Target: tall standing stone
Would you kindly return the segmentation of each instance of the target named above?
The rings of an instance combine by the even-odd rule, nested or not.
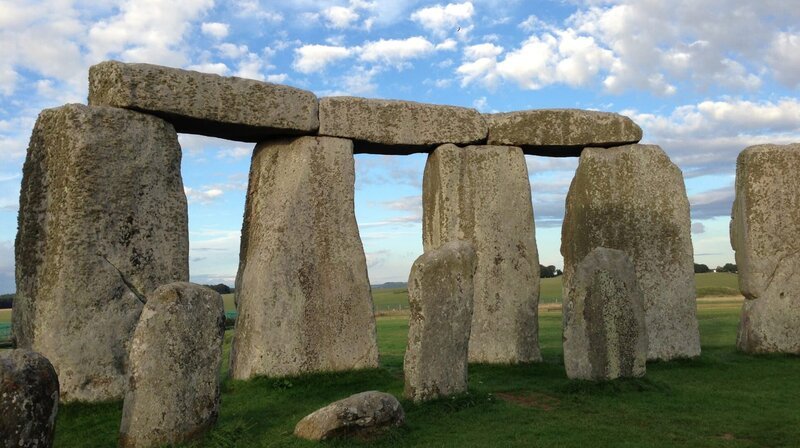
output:
[[[410,311],[408,342],[404,360],[405,396],[417,402],[465,392],[468,386],[468,349],[473,307],[473,278],[476,265],[476,255],[471,243],[464,241],[452,241],[420,256],[413,264],[408,283],[408,291]]]
[[[438,148],[428,157],[423,180],[423,243],[425,252],[438,248],[447,242],[461,239],[472,242],[477,255],[477,266],[474,278],[474,307],[469,348],[470,362],[511,363],[537,361],[541,359],[538,341],[539,264],[534,232],[534,222],[530,187],[525,160],[520,148],[501,146],[469,146],[463,149],[448,143]]]
[[[351,140],[325,137],[302,137],[259,143],[253,154],[242,234],[239,270],[236,287],[238,315],[231,357],[231,375],[237,379],[246,379],[257,375],[282,376],[318,371],[330,371],[377,367],[378,361],[375,320],[365,257],[354,214],[354,162]]]
[[[598,247],[588,254],[576,267],[569,289],[565,290],[563,316],[563,338],[564,360],[567,376],[572,379],[597,380],[610,380],[621,377],[639,377],[645,375],[648,343],[642,291],[639,287],[633,263],[623,251]]]
[[[177,282],[158,287],[148,298],[132,339],[130,357],[130,380],[124,403],[120,431],[120,447],[155,447],[186,442],[201,435],[215,423],[219,414],[220,392],[220,370],[225,327],[224,305],[221,296],[210,288],[189,283]]]
[[[58,373],[62,401],[101,401],[122,398],[126,386],[129,341],[143,304],[137,296],[151,292],[159,285],[178,280],[188,280],[188,251],[187,206],[180,171],[181,153],[174,127],[155,117],[115,108],[68,105],[42,111],[34,128],[23,171],[18,230],[15,250],[17,295],[14,302],[13,331],[18,346],[40,352],[50,360]]]
[[[0,351],[0,444],[3,448],[20,447],[52,447],[59,397],[58,377],[51,363],[38,353],[22,349]]]
[[[745,298],[737,341],[738,349],[750,353],[789,353],[800,354],[800,184],[796,176],[800,171],[800,144],[784,145],[760,145],[747,148],[739,156],[737,162],[736,191],[730,230],[731,243],[735,253],[741,291]]]
[[[577,264],[597,246],[624,251],[633,260],[639,284],[644,294],[645,315],[649,340],[648,359],[657,360],[698,356],[701,352],[696,314],[692,243],[691,239],[689,205],[681,171],[657,145],[630,145],[616,148],[587,148],[583,152],[566,200],[566,214],[562,230],[561,252],[564,257],[564,289],[571,289]]]

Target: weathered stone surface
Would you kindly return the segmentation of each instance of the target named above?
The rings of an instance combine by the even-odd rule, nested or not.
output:
[[[577,265],[569,289],[565,290],[565,302],[563,310],[563,338],[564,360],[567,376],[572,379],[597,380],[610,380],[621,377],[639,377],[645,375],[648,343],[642,292],[639,287],[633,263],[623,251],[598,247],[593,250]]]
[[[350,140],[325,137],[301,137],[260,144],[255,149],[251,166],[236,288],[238,314],[231,358],[231,375],[237,379],[246,379],[257,375],[282,376],[315,371],[330,371],[378,367],[378,357],[374,313],[364,253],[354,214],[354,159]]]
[[[89,71],[89,104],[118,107],[150,113],[161,117],[172,123],[178,132],[198,134],[241,141],[258,142],[275,135],[306,134],[315,133],[319,127],[317,98],[313,93],[287,86],[234,77],[227,77],[148,64],[131,64],[114,61],[107,61],[91,67]]]
[[[537,361],[541,359],[538,342],[538,328],[539,264],[534,232],[534,221],[527,167],[520,148],[497,146],[471,146],[460,148],[453,145],[442,145],[428,157],[423,180],[423,243],[425,252],[438,248],[447,242],[460,239],[472,242],[477,254],[477,267],[474,279],[474,307],[468,356],[471,362],[510,363]]]
[[[181,154],[176,133],[171,125],[156,117],[115,108],[68,105],[42,111],[34,128],[23,171],[16,251],[16,283],[18,289],[13,312],[13,331],[18,347],[31,349],[41,353],[50,360],[58,373],[62,400],[102,401],[122,398],[126,387],[128,342],[143,306],[132,288],[145,295],[161,284],[188,279],[188,253],[187,206],[180,171]]]
[[[130,355],[130,380],[124,403],[120,431],[120,447],[156,447],[186,442],[200,435],[215,423],[219,413],[220,393],[219,376],[224,336],[224,308],[221,296],[209,288],[189,283],[177,282],[159,287],[149,295],[132,339]]]
[[[468,349],[473,307],[473,278],[477,262],[476,255],[471,243],[464,241],[451,241],[418,257],[412,267],[408,282],[408,293],[411,316],[409,321],[408,342],[404,360],[405,396],[417,402],[465,392],[468,386]]]
[[[19,349],[15,350],[0,351],[0,447],[52,447],[59,396],[58,380],[55,370],[49,361],[38,353],[27,350]]]
[[[752,353],[800,353],[800,183],[797,178],[800,171],[800,144],[784,145],[760,145],[747,148],[739,156],[737,162],[736,192],[731,223],[731,243],[736,255],[740,288],[746,299],[739,328],[737,345],[740,350]]]
[[[545,109],[541,110],[529,110],[485,115],[489,130],[487,144],[492,145],[509,145],[522,147],[523,153],[544,156],[568,156],[577,157],[585,147],[609,147],[637,143],[642,137],[642,129],[628,117],[613,113],[574,109]]]
[[[486,122],[477,110],[459,107],[419,103],[407,101],[371,99],[351,97],[327,97],[320,99],[319,111],[320,125],[319,134],[355,140],[355,152],[404,155],[419,152],[429,152],[439,145],[447,143],[460,144],[470,144],[485,141],[487,134]]]
[[[578,263],[596,247],[605,247],[623,251],[633,260],[639,284],[643,292],[649,347],[648,359],[668,360],[673,358],[698,356],[700,352],[699,333],[696,316],[693,255],[690,227],[689,205],[681,171],[657,145],[631,145],[614,148],[588,148],[583,152],[566,200],[566,214],[562,230],[561,252],[564,257],[564,289],[569,290]]]
[[[401,405],[395,397],[389,394],[375,391],[369,391],[356,394],[344,399],[337,401],[310,414],[302,419],[295,427],[294,434],[298,437],[311,440],[324,440],[341,437],[347,437],[369,439],[378,435],[388,429],[403,425],[405,421],[405,415]]]

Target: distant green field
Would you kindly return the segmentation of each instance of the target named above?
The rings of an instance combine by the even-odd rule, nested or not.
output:
[[[0,309],[0,324],[10,324],[11,320],[11,309]]]

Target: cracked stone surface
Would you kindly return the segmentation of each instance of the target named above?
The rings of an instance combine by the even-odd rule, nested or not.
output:
[[[224,302],[218,293],[204,286],[181,282],[161,286],[149,295],[132,338],[130,354],[130,379],[124,402],[120,430],[119,447],[157,447],[182,443],[197,438],[214,425],[219,414],[220,396],[220,369],[225,328]]]
[[[689,205],[681,171],[657,145],[630,145],[613,148],[588,148],[584,150],[567,196],[565,220],[562,227],[561,252],[564,257],[564,289],[570,289],[578,263],[596,247],[604,247],[623,251],[633,260],[639,284],[644,294],[644,304],[649,343],[648,360],[662,360],[700,356],[700,343],[695,301],[695,291]]]
[[[163,118],[173,124],[177,132],[198,134],[240,141],[258,142],[276,135],[315,134],[319,126],[317,97],[311,92],[288,86],[235,77],[228,77],[149,64],[106,61],[91,67],[89,71],[89,104],[118,107],[149,113]]]
[[[12,329],[18,347],[35,350],[49,359],[58,373],[62,401],[102,401],[122,398],[126,388],[129,341],[143,305],[125,282],[146,294],[165,283],[188,280],[188,239],[187,206],[180,171],[181,153],[174,127],[159,118],[121,109],[73,104],[42,111],[33,130],[23,171],[18,228],[15,250],[17,295],[14,304]]]
[[[345,370],[378,367],[378,354],[374,311],[365,257],[354,213],[354,189],[355,171],[351,140],[327,137],[302,137],[269,141],[256,146],[251,166],[242,236],[236,294],[238,315],[231,356],[231,376],[237,379],[247,379],[257,375],[278,376],[295,375],[308,372]]]
[[[745,297],[736,346],[746,353],[800,353],[800,255],[800,185],[796,176],[800,171],[800,144],[786,145],[760,145],[747,148],[741,152],[737,160],[736,191],[730,230],[731,243],[735,252],[741,292]]]
[[[643,293],[639,287],[633,263],[623,251],[599,247],[592,250],[577,266],[569,289],[564,290],[563,334],[564,362],[567,376],[572,379],[595,380],[610,380],[622,377],[640,377],[645,375],[648,349],[648,340],[645,319]]]
[[[474,307],[469,348],[469,362],[504,363],[541,361],[538,339],[539,262],[535,238],[530,186],[525,158],[519,148],[503,146],[470,146],[462,148],[449,144],[441,146],[428,156],[423,179],[423,244],[425,253],[450,241],[463,240],[471,241],[477,254],[477,268],[474,278]]]
[[[473,309],[473,279],[476,266],[476,255],[471,243],[464,241],[451,241],[418,257],[412,267],[408,282],[408,292],[410,311],[408,342],[404,360],[405,397],[418,402],[465,392],[468,386],[468,349]]]
[[[353,438],[365,440],[370,440],[390,428],[402,426],[405,422],[404,410],[398,400],[390,394],[374,391],[369,391],[356,394],[328,405],[303,418],[295,427],[294,434],[300,438],[317,441],[335,438]]]

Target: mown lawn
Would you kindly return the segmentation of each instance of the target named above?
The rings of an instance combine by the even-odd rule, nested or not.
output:
[[[511,366],[470,365],[470,394],[420,405],[402,400],[407,416],[407,425],[374,444],[378,446],[525,446],[589,446],[593,447],[690,446],[746,447],[800,446],[800,358],[787,356],[748,356],[735,352],[734,345],[740,300],[699,300],[699,316],[704,354],[699,359],[649,364],[646,378],[600,384],[566,380],[563,368],[560,338],[561,313],[557,310],[540,312],[543,363]],[[408,320],[403,315],[378,318],[379,344],[382,356],[380,369],[347,373],[314,375],[285,379],[258,379],[247,382],[224,380],[220,419],[216,428],[195,446],[243,447],[316,446],[292,437],[293,426],[305,415],[330,402],[364,390],[382,390],[402,397],[402,364]],[[96,405],[61,405],[56,432],[56,447],[115,446],[121,411],[121,402]],[[232,334],[227,332],[223,376],[227,373],[227,355]],[[357,442],[333,441],[327,446],[352,446]]]

